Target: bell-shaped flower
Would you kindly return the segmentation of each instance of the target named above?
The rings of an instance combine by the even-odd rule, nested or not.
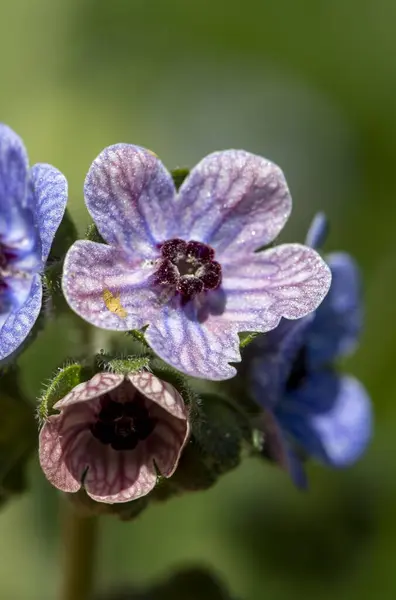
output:
[[[152,152],[133,145],[119,144],[105,149],[92,164],[85,182],[85,203],[106,244],[78,240],[69,251],[64,264],[63,289],[68,303],[81,317],[100,328],[124,331],[148,326],[145,332],[147,342],[162,359],[188,375],[215,380],[231,378],[237,371],[229,363],[240,361],[238,331],[269,331],[277,326],[281,317],[297,319],[316,309],[328,291],[331,275],[327,265],[313,249],[299,244],[284,244],[258,252],[259,248],[272,242],[282,229],[291,212],[291,198],[282,171],[268,160],[241,150],[231,150],[213,153],[202,160],[191,172],[177,192],[171,175]]]
[[[104,372],[96,374],[92,379],[77,386],[66,396],[53,406],[60,413],[48,417],[41,430],[39,438],[39,456],[41,466],[48,480],[57,488],[65,492],[75,493],[83,486],[87,494],[97,502],[118,503],[131,501],[146,495],[153,489],[159,476],[170,477],[176,469],[180,455],[189,437],[190,427],[187,409],[181,396],[173,386],[144,371],[126,376]]]

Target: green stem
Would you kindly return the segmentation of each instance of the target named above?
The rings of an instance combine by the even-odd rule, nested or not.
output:
[[[91,596],[94,578],[94,569],[96,554],[98,517],[92,516],[80,516],[71,502],[65,501],[64,506],[63,538],[62,542],[63,558],[63,578],[61,600],[89,600]]]

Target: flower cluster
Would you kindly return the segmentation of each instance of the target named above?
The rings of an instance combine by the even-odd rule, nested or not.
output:
[[[115,332],[133,331],[149,348],[144,356],[116,357],[100,363],[99,357],[85,356],[59,373],[51,383],[41,402],[40,464],[51,484],[69,494],[83,489],[92,500],[105,504],[126,503],[148,495],[160,480],[165,481],[194,456],[195,449],[217,473],[238,463],[243,438],[253,448],[251,428],[241,400],[238,407],[213,394],[203,394],[193,405],[185,375],[215,381],[226,380],[238,374],[233,364],[241,361],[239,333],[261,333],[248,350],[246,364],[254,397],[262,407],[261,424],[265,437],[263,452],[288,470],[298,485],[306,483],[301,456],[311,455],[332,466],[344,466],[356,460],[366,446],[371,430],[371,405],[363,386],[354,377],[337,375],[333,360],[351,350],[360,331],[361,319],[358,272],[354,262],[347,254],[332,254],[325,261],[316,250],[324,236],[324,218],[316,219],[305,244],[273,244],[291,213],[291,197],[282,171],[270,161],[239,149],[210,153],[187,176],[179,187],[155,154],[139,146],[119,144],[104,149],[94,161],[85,179],[85,202],[102,242],[85,239],[73,243],[64,257],[61,289],[71,309],[91,325]],[[29,169],[24,144],[11,129],[0,125],[0,361],[14,353],[29,334],[39,314],[42,302],[42,278],[54,236],[65,212],[67,181],[57,168],[40,163]],[[217,400],[214,410],[204,410],[204,403]],[[184,489],[198,489],[191,481]],[[210,472],[205,481],[216,480]],[[219,426],[211,418],[225,421]],[[224,439],[215,439],[218,430]]]
[[[372,424],[371,404],[367,392],[361,383],[351,375],[339,375],[335,368],[335,360],[352,352],[357,343],[362,324],[361,288],[358,268],[351,256],[337,251],[325,257],[332,272],[332,283],[329,293],[315,312],[298,321],[282,320],[277,329],[255,340],[250,349],[252,357],[249,367],[253,396],[265,410],[260,421],[265,435],[264,453],[288,471],[297,486],[306,487],[306,479],[301,456],[311,456],[326,464],[336,468],[348,466],[357,460],[365,449],[371,436]],[[317,247],[323,242],[326,229],[326,219],[320,213],[314,220],[307,236],[307,244]]]

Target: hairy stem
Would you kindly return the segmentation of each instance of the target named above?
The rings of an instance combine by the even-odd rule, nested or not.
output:
[[[76,510],[70,501],[64,501],[63,537],[62,541],[63,561],[63,573],[62,592],[59,600],[90,600],[91,596],[94,578],[94,570],[96,554],[98,527],[98,517],[94,516],[81,516]]]

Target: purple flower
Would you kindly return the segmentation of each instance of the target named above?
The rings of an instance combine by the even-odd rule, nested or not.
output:
[[[90,381],[79,384],[64,398],[53,406],[61,412],[48,418],[40,432],[39,445],[40,464],[48,480],[60,490],[71,493],[76,492],[83,486],[90,497],[99,502],[112,503],[128,502],[148,494],[155,486],[159,473],[164,477],[170,477],[176,469],[181,452],[189,437],[190,427],[183,399],[174,387],[147,372],[134,373],[127,376],[102,372],[94,376]]]
[[[193,376],[216,380],[231,378],[237,371],[228,363],[240,361],[238,331],[267,331],[277,326],[281,317],[297,319],[315,309],[328,291],[331,276],[328,267],[313,249],[297,244],[285,244],[256,253],[257,249],[271,242],[283,227],[291,211],[291,200],[284,176],[277,166],[258,156],[235,150],[214,153],[203,159],[191,172],[177,193],[171,176],[153,152],[132,145],[120,144],[105,149],[92,164],[85,181],[85,196],[87,207],[107,245],[81,240],[71,247],[65,261],[63,279],[64,294],[71,307],[88,322],[105,329],[127,331],[148,325],[145,335],[148,342],[159,356],[179,370]]]
[[[337,468],[345,467],[355,462],[365,450],[371,436],[372,426],[372,412],[370,399],[362,384],[352,376],[338,374],[333,366],[336,359],[351,353],[357,342],[362,326],[362,314],[360,280],[358,268],[352,257],[345,253],[333,253],[326,257],[332,273],[332,283],[328,294],[315,313],[296,321],[282,320],[278,328],[253,342],[249,351],[254,353],[250,367],[253,394],[256,400],[265,410],[261,421],[265,436],[264,452],[288,471],[298,487],[306,487],[306,478],[299,455],[309,455],[330,466]],[[308,233],[307,242],[315,246],[324,240],[326,221],[324,215],[317,215]]]
[[[29,169],[26,151],[21,139],[6,125],[0,124],[0,360],[5,358],[17,349],[29,334],[40,312],[42,301],[42,287],[41,274],[44,269],[54,236],[63,216],[67,199],[67,183],[65,178],[57,169],[47,164],[37,164]]]

